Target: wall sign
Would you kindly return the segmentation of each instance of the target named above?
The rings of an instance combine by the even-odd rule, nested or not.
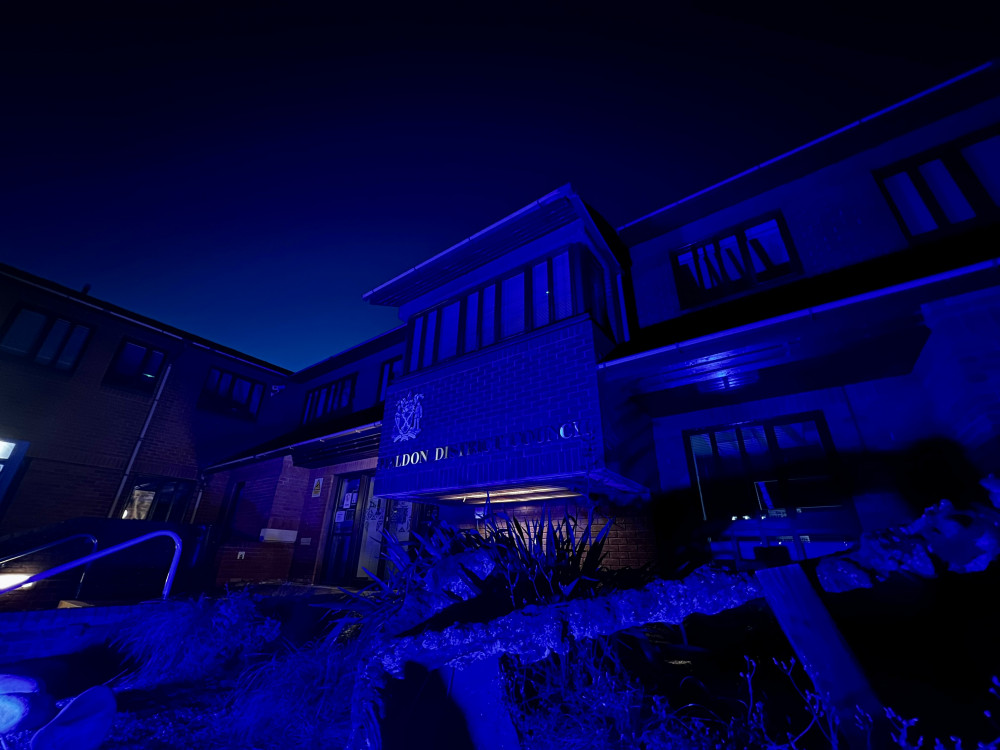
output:
[[[394,417],[393,442],[406,441],[417,437],[420,431],[420,421],[424,412],[420,401],[424,398],[423,394],[414,394],[410,392],[396,402],[396,412]]]
[[[317,478],[313,484],[311,496],[315,498],[316,497],[320,497],[322,490],[323,478]]]
[[[505,450],[521,446],[529,446],[574,439],[591,437],[590,431],[581,426],[578,421],[571,421],[557,427],[551,426],[509,433],[479,440],[466,441],[425,450],[417,450],[379,459],[378,469],[399,468],[423,463]]]

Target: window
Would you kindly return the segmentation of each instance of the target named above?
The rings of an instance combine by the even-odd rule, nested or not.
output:
[[[935,236],[959,225],[996,214],[1000,199],[1000,135],[984,138],[977,134],[932,151],[926,152],[876,172],[875,176],[889,205],[905,235],[911,238],[924,235]]]
[[[682,248],[671,253],[671,260],[676,286],[682,308],[692,307],[729,296],[799,271],[800,267],[785,222],[779,214],[726,230],[712,239]]]
[[[124,387],[145,392],[153,391],[164,364],[165,354],[161,351],[125,338],[120,346],[104,378],[104,384]]]
[[[145,520],[161,522],[181,522],[193,492],[194,482],[165,478],[135,477],[118,518],[129,520]]]
[[[9,320],[0,339],[0,352],[31,361],[37,364],[70,373],[77,365],[91,330],[88,326],[77,324],[65,319],[27,308],[20,308]]]
[[[536,262],[517,272],[416,317],[411,322],[410,348],[407,361],[412,371],[491,345],[497,341],[572,316],[574,308],[570,278],[570,251],[566,250],[552,257]],[[599,300],[595,294],[594,304],[600,307],[598,316],[604,315],[603,280]]]
[[[335,413],[349,409],[353,402],[356,373],[330,383],[326,384],[308,392],[306,400],[303,418],[303,424],[325,418]]]
[[[390,385],[402,374],[402,357],[397,357],[382,363],[379,385],[378,397],[377,401],[381,402],[385,401],[387,390]]]
[[[199,407],[216,412],[248,419],[255,419],[259,409],[264,387],[263,384],[235,374],[211,367],[199,400]]]
[[[813,413],[773,418],[686,432],[685,437],[693,482],[699,494],[706,520],[727,520],[745,515],[757,516],[768,510],[793,506],[834,505],[840,502],[830,480],[833,445],[822,413]]]

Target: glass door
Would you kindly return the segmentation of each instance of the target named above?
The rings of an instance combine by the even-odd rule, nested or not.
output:
[[[364,495],[370,484],[369,476],[357,475],[341,478],[335,497],[335,502],[330,516],[322,579],[321,583],[326,584],[345,583],[353,579],[356,562],[355,519],[358,514],[358,507],[364,505],[365,500]]]

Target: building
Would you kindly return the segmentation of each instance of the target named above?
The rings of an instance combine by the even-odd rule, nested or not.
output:
[[[125,513],[122,498],[135,496],[138,478],[175,477],[198,496],[179,520],[214,528],[218,583],[274,579],[333,584],[357,581],[379,571],[382,534],[406,536],[436,517],[470,528],[480,522],[486,502],[520,517],[596,512],[616,519],[607,548],[610,565],[675,564],[712,555],[749,565],[820,555],[849,546],[862,531],[906,521],[917,507],[947,496],[959,503],[977,498],[978,479],[1000,468],[1000,72],[989,64],[614,230],[567,185],[363,295],[368,302],[397,308],[402,326],[293,375],[172,331],[177,340],[121,331],[96,345],[86,387],[136,404],[118,456],[130,454],[142,434],[156,435],[162,459],[139,442],[134,464],[120,463],[84,508],[89,513]],[[162,352],[162,363],[193,374],[176,378],[176,402],[143,433],[141,424],[163,386],[124,398],[104,371],[134,334],[137,345]],[[26,526],[40,519],[28,497],[57,497],[60,485],[34,460],[8,502],[14,522]],[[11,463],[46,444],[26,407],[21,422],[0,421]],[[263,389],[255,414],[233,413],[234,387],[220,385],[226,373]],[[47,374],[34,408],[53,390],[57,374],[35,364],[48,339],[35,339],[32,351],[6,353]],[[152,428],[169,413],[182,415],[180,432]],[[18,326],[20,312],[7,310],[2,341]],[[81,422],[105,439],[115,430],[81,416]],[[225,431],[230,419],[252,417],[252,429]],[[230,415],[201,413],[219,399],[229,402]],[[65,292],[60,305],[84,305],[87,298]]]
[[[202,538],[192,521],[203,496],[202,468],[236,449],[261,441],[266,434],[259,414],[291,375],[288,371],[179,330],[10,267],[0,267],[0,557],[76,533],[95,533],[104,547],[140,533],[132,523],[113,523],[117,518],[144,522],[143,529],[172,528],[184,531],[187,567],[193,564]],[[83,539],[5,568],[36,572],[41,562],[60,563],[91,551]],[[154,565],[161,586],[171,550],[163,539],[136,552],[135,570]]]

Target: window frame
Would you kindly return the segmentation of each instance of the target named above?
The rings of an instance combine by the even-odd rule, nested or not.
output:
[[[575,246],[567,246],[535,258],[485,283],[466,290],[412,316],[407,323],[407,342],[403,359],[404,369],[401,374],[410,374],[500,344],[516,337],[569,319],[583,311],[581,266],[580,257],[582,250]],[[524,325],[520,330],[502,337],[503,283],[523,274],[524,304]],[[568,254],[569,272],[569,293],[570,313],[557,320],[554,284],[554,259],[564,253]],[[459,305],[456,353],[442,360],[439,356],[443,310],[457,301]],[[540,263],[545,263],[549,292],[547,296],[548,322],[538,326],[534,325],[533,268]],[[483,345],[483,313],[485,292],[493,290],[494,299],[493,316],[493,337],[489,344]],[[476,294],[474,349],[467,346],[469,296]],[[430,361],[426,362],[422,354],[429,334],[433,336]],[[415,335],[418,324],[420,328],[419,351],[414,352]],[[435,314],[434,331],[428,331],[431,314]]]
[[[323,421],[339,414],[349,413],[353,408],[356,392],[357,371],[336,379],[325,382],[307,391],[303,405],[302,425]],[[312,397],[325,390],[327,391],[324,401],[326,405],[322,412],[318,411]],[[341,399],[342,390],[345,385],[350,389],[348,403],[343,406],[338,406]]]
[[[264,395],[267,384],[242,374],[211,365],[205,378],[197,403],[198,408],[219,414],[244,419],[250,421],[256,421],[264,401]],[[215,389],[209,390],[208,386],[213,371],[218,372],[220,381],[223,375],[230,375],[231,379],[226,391],[226,395],[222,395]],[[245,405],[231,397],[238,380],[243,380],[250,383],[247,401]],[[254,389],[259,386],[262,391],[255,411],[250,411],[250,405],[253,400]]]
[[[81,361],[94,333],[94,325],[81,323],[70,317],[48,311],[32,305],[19,304],[12,309],[0,329],[0,343],[4,340],[22,313],[26,311],[45,317],[45,321],[40,332],[36,337],[27,353],[21,354],[0,350],[0,356],[15,361],[24,362],[31,365],[68,376],[74,374]],[[36,357],[59,319],[69,323],[69,329],[48,363],[37,362]],[[64,368],[56,367],[74,331],[78,327],[86,329],[86,333],[71,366]]]
[[[874,170],[871,173],[905,238],[911,243],[935,239],[966,227],[984,223],[1000,215],[1000,207],[995,203],[969,163],[962,154],[962,150],[1000,134],[1000,126],[991,126],[936,146]],[[940,160],[974,213],[974,217],[956,222],[949,221],[941,203],[934,194],[924,175],[920,171],[920,166]],[[902,214],[885,183],[887,179],[902,173],[907,175],[937,226],[933,229],[915,234],[909,229]]]
[[[755,426],[763,428],[766,438],[768,450],[775,472],[776,481],[787,483],[796,479],[787,470],[786,460],[777,444],[775,428],[781,425],[812,421],[815,425],[832,476],[836,468],[837,453],[825,414],[822,410],[808,411],[769,417],[742,420],[735,422],[682,430],[682,434],[691,486],[698,495],[705,520],[710,520],[712,515],[704,504],[703,487],[701,478],[697,466],[691,440],[694,435],[709,434],[713,455],[717,460],[720,456],[716,436],[718,432],[731,429],[735,430],[740,450],[740,459],[745,477],[750,480],[752,473],[749,466],[748,455],[740,428]]]
[[[379,383],[376,403],[384,403],[389,386],[393,383],[396,377],[401,377],[404,371],[403,367],[405,358],[402,354],[383,361],[380,368]],[[399,363],[399,371],[394,377],[391,365],[397,362]],[[388,370],[388,375],[385,374]]]
[[[152,393],[159,382],[167,363],[167,352],[129,337],[123,337],[106,371],[102,381],[102,385],[145,393]],[[146,350],[136,375],[129,377],[113,374],[113,368],[128,344],[141,347]],[[142,380],[142,375],[146,365],[154,352],[161,354],[162,358],[156,373],[151,379]]]
[[[703,239],[669,251],[670,264],[674,287],[681,310],[691,310],[723,300],[734,298],[742,294],[786,282],[789,278],[802,275],[802,264],[782,211],[777,210],[734,224]],[[710,289],[702,288],[696,279],[696,287],[694,292],[682,288],[680,281],[683,266],[679,259],[685,253],[712,246],[719,255],[723,251],[719,245],[721,240],[736,236],[741,260],[746,270],[744,277],[736,280],[728,279]],[[760,280],[753,266],[750,244],[746,235],[747,230],[766,224],[772,220],[776,222],[788,259],[788,270]]]

